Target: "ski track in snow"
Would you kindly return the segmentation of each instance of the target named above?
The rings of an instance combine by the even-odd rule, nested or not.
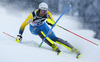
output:
[[[21,13],[16,13],[16,12],[13,14],[8,13],[4,8],[0,7],[0,62],[100,62],[100,46],[97,46],[91,43],[76,36],[56,26],[57,27],[54,27],[53,31],[55,32],[56,36],[57,36],[65,40],[66,40],[79,50],[83,56],[79,59],[74,58],[77,56],[75,54],[69,51],[65,48],[62,46],[58,44],[57,45],[61,48],[62,52],[61,55],[58,56],[56,52],[52,50],[53,49],[44,43],[43,44],[41,48],[37,47],[39,46],[37,45],[40,44],[42,40],[37,36],[31,34],[28,27],[30,26],[28,26],[26,27],[23,35],[23,41],[20,43],[16,43],[13,38],[10,37],[4,34],[3,35],[3,31],[7,32],[7,33],[12,35],[16,37],[16,36],[18,33],[20,26],[22,23],[26,18],[29,14],[30,13],[26,13],[22,12],[24,13],[19,12]],[[92,37],[96,34],[93,31],[89,30],[81,29],[81,23],[80,23],[77,21],[78,19],[74,17],[70,16],[68,16],[64,15],[58,22],[57,24],[72,31],[73,32],[78,34],[96,43],[100,45],[100,40],[98,40]],[[55,20],[55,22],[60,15],[53,15],[53,17]],[[39,43],[37,44],[35,43]]]

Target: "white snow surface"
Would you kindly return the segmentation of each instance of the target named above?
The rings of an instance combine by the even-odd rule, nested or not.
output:
[[[30,33],[29,28],[29,26],[26,27],[24,32],[23,35],[23,41],[20,43],[15,42],[15,39],[4,34],[3,31],[11,35],[16,37],[17,33],[18,34],[20,26],[22,23],[27,17],[30,13],[28,12],[24,12],[10,11],[10,14],[5,8],[1,7],[0,8],[0,62],[100,62],[100,46],[97,46],[89,42],[74,35],[56,26],[53,29],[54,33],[55,31],[56,36],[68,41],[71,44],[75,47],[80,51],[82,56],[78,59],[76,59],[76,54],[73,53],[69,51],[65,48],[62,46],[58,44],[57,44],[61,50],[63,52],[58,56],[56,52],[52,50],[53,49],[44,43],[43,44],[40,48],[37,46],[35,46],[34,41],[38,43],[39,44],[40,44],[42,40],[37,36],[34,35]],[[81,27],[81,23],[78,22],[79,19],[75,17],[64,15],[59,21],[57,24],[69,30],[86,38],[92,41],[93,42],[98,43],[96,44],[100,45],[100,40],[98,40],[94,38],[93,38],[95,34],[96,33],[91,30],[82,29]],[[53,15],[54,20],[56,21],[60,15]]]

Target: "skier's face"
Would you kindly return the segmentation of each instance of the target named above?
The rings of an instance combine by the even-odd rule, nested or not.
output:
[[[42,17],[46,15],[47,11],[48,10],[40,10],[40,14]]]

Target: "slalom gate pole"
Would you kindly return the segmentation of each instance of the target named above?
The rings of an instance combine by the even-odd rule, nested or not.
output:
[[[13,36],[5,32],[2,32],[5,34],[15,39],[16,37]]]
[[[58,25],[55,26],[57,26],[73,34],[89,42],[93,44],[98,46],[99,45],[95,43],[79,35],[69,30],[62,27]]]
[[[61,15],[57,20],[55,23],[46,35],[46,36],[40,44],[39,47],[41,47],[41,46],[45,40],[46,38],[47,36],[48,38],[48,34],[52,31],[53,28],[59,20],[65,13],[71,6],[72,5],[68,6],[68,7]]]

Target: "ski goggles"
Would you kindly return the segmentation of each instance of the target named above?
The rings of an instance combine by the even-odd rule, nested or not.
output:
[[[47,11],[48,10],[40,10],[41,13],[45,13],[46,15]]]

